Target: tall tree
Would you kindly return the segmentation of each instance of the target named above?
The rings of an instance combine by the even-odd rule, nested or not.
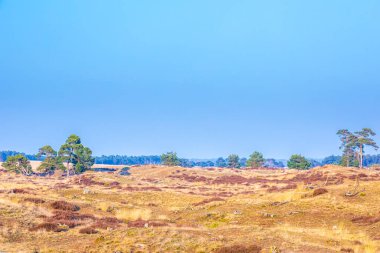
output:
[[[337,132],[337,134],[341,140],[341,144],[340,149],[344,150],[343,151],[343,154],[341,162],[347,166],[345,167],[349,167],[352,163],[351,163],[355,158],[356,137],[356,136],[347,129],[342,129]]]
[[[310,168],[311,164],[306,158],[300,155],[296,154],[294,155],[292,155],[287,164],[290,169],[306,170]]]
[[[345,162],[347,167],[351,165],[355,159],[357,160],[360,168],[363,168],[363,164],[364,148],[367,146],[372,147],[377,150],[379,148],[375,142],[372,137],[376,135],[376,134],[372,129],[368,128],[361,129],[363,130],[352,133],[346,129],[339,130],[337,133],[342,143],[339,149],[343,149],[343,154],[342,161]]]
[[[255,151],[256,152],[252,153],[247,161],[247,167],[256,168],[262,167],[264,164],[265,160],[262,153]]]
[[[56,170],[56,169],[60,169],[65,170],[65,168],[61,160],[57,155],[57,152],[49,145],[47,145],[40,148],[38,154],[35,156],[39,159],[44,158],[39,167],[38,166],[38,171],[46,173],[47,172],[52,172]]]
[[[77,146],[77,147],[75,150],[76,163],[75,164],[75,172],[78,173],[82,173],[87,170],[91,168],[94,163],[94,158],[92,158],[92,152],[90,148],[86,147],[85,147],[81,144]]]
[[[240,168],[239,156],[235,154],[232,154],[228,156],[227,161],[227,166],[230,168]]]
[[[161,162],[163,165],[170,166],[176,166],[180,165],[180,160],[175,152],[168,152],[166,153],[161,155]]]
[[[368,128],[363,128],[361,131],[355,132],[356,137],[357,141],[357,145],[359,154],[359,160],[360,168],[363,168],[363,163],[364,147],[367,146],[372,147],[376,150],[379,148],[375,141],[371,137],[375,136],[376,134],[372,129]]]
[[[71,170],[74,173],[81,173],[91,168],[94,163],[94,158],[92,158],[92,151],[87,147],[83,146],[80,138],[76,135],[70,135],[66,141],[61,147],[59,151],[59,156],[62,162],[66,162],[66,168],[67,176],[69,176]]]
[[[33,173],[32,168],[30,164],[30,162],[25,156],[21,154],[16,154],[18,155],[6,157],[8,158],[7,159],[2,165],[6,170],[13,172],[20,173],[27,176],[32,174]]]

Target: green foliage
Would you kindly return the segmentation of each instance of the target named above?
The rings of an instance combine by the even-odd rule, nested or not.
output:
[[[85,147],[81,144],[76,147],[75,152],[76,163],[75,164],[75,172],[78,173],[82,173],[87,170],[91,168],[91,167],[94,163],[94,159],[92,157],[92,150],[87,147]]]
[[[168,152],[166,153],[161,155],[161,162],[163,165],[170,166],[176,166],[180,165],[180,160],[175,152]]]
[[[240,160],[239,156],[235,154],[232,154],[228,156],[227,161],[227,166],[230,168],[240,168]]]
[[[342,143],[341,144],[340,149],[343,149],[342,165],[347,166],[353,166],[357,164],[361,169],[363,166],[363,159],[365,151],[364,150],[365,146],[372,147],[377,150],[379,148],[375,141],[371,138],[377,134],[370,128],[363,128],[363,130],[352,133],[346,129],[340,129],[337,133]],[[357,162],[356,164],[355,159]]]
[[[294,155],[292,155],[287,164],[290,169],[306,170],[310,168],[311,164],[306,158],[300,155],[296,154]]]
[[[38,154],[35,156],[38,158],[40,158],[44,156],[47,157],[55,157],[57,156],[57,152],[49,145],[48,145],[41,147],[39,150]]]
[[[87,147],[83,146],[80,138],[76,135],[70,135],[66,141],[61,147],[58,153],[59,155],[59,161],[67,163],[66,170],[68,176],[70,175],[70,171],[73,171],[75,173],[81,173],[87,170],[89,170],[94,163],[94,158],[92,158],[92,150]],[[70,169],[70,163],[72,167]]]
[[[225,159],[224,159],[221,157],[217,159],[215,163],[215,166],[222,168],[226,167],[227,165]]]
[[[24,175],[31,175],[32,173],[32,168],[29,161],[25,156],[21,154],[16,154],[18,155],[6,157],[8,158],[7,159],[2,165],[6,170],[13,172],[20,173]]]
[[[355,156],[344,154],[341,159],[339,165],[349,167],[358,167],[360,166],[359,161]]]
[[[342,160],[342,157],[340,156],[336,156],[332,155],[327,157],[322,160],[321,165],[332,164],[337,165],[341,164]]]
[[[51,146],[47,145],[41,148],[40,147],[38,154],[35,156],[38,158],[45,158],[37,169],[39,172],[46,173],[53,172],[58,169],[65,170],[65,168],[61,160],[57,155],[57,153]]]
[[[256,152],[252,153],[247,161],[247,167],[256,168],[262,167],[264,164],[265,160],[262,153],[255,151]]]

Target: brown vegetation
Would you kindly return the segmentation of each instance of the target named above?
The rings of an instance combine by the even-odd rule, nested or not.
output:
[[[314,196],[312,197],[318,196],[324,194],[328,192],[325,188],[319,188],[314,190],[312,195]]]
[[[169,225],[166,222],[162,221],[147,221],[140,219],[137,220],[128,222],[128,227],[135,228],[142,228],[147,227],[145,228],[152,227],[161,227]]]
[[[219,201],[223,201],[225,200],[219,197],[213,197],[213,198],[202,200],[204,201],[199,202],[194,204],[194,206],[199,206],[207,204],[213,202]]]
[[[354,223],[361,225],[371,225],[380,222],[380,216],[358,216],[360,217],[356,217],[351,220]]]
[[[74,204],[69,203],[65,201],[56,201],[51,204],[51,206],[52,208],[60,210],[69,211],[76,211],[80,210],[80,207]]]
[[[29,202],[31,202],[37,204],[42,204],[46,202],[45,200],[38,198],[25,198],[24,201]]]
[[[83,228],[79,230],[79,233],[84,234],[96,234],[100,232],[91,227],[85,227],[87,228]]]
[[[234,246],[230,246],[222,247],[215,251],[215,253],[260,253],[262,248],[258,246],[254,245],[247,246],[241,245],[232,245]]]
[[[87,172],[83,175],[67,178],[58,176],[36,177],[25,177],[14,175],[11,181],[9,174],[0,174],[1,189],[0,194],[0,252],[23,252],[27,249],[34,249],[38,252],[57,252],[63,249],[69,252],[195,252],[281,252],[337,252],[353,252],[374,253],[380,251],[380,219],[379,186],[380,171],[328,166],[305,171],[263,169],[249,170],[185,168],[156,166],[131,167],[131,177],[121,177],[114,173]],[[347,191],[355,194],[349,199],[346,195]]]
[[[19,194],[28,194],[29,192],[29,191],[25,189],[21,189],[15,188],[16,189],[12,189],[10,192],[10,193]]]
[[[111,228],[114,229],[118,227],[120,225],[121,221],[116,218],[112,217],[104,217],[100,219],[97,219],[95,223],[94,223],[90,226],[95,229],[95,228],[102,229],[107,229]]]

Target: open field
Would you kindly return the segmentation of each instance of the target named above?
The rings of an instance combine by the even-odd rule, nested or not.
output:
[[[121,176],[116,173],[90,172],[69,178],[57,176],[43,177],[25,177],[0,171],[0,251],[9,252],[284,252],[380,252],[380,169],[362,170],[332,166],[313,169],[309,171],[279,170],[237,170],[212,168],[208,169],[152,166],[131,167],[131,176]],[[347,192],[353,190],[358,181],[358,193],[354,196],[346,196]],[[244,251],[244,246],[252,249]]]

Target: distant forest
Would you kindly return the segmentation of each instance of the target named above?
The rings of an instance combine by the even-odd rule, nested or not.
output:
[[[156,155],[148,156],[133,156],[115,155],[103,156],[105,155],[99,157],[95,157],[95,163],[97,164],[101,164],[122,165],[137,165],[156,164],[160,164],[161,160],[160,156],[154,156]]]
[[[138,165],[157,164],[161,164],[161,158],[159,155],[143,156],[108,155],[108,156],[103,155],[95,157],[95,164],[122,165]],[[215,166],[222,167],[226,167],[227,158],[221,158],[210,160],[202,160],[180,159],[180,165],[184,167],[211,167]],[[329,164],[340,164],[342,157],[333,155],[318,161],[313,159],[309,159],[313,167],[317,166],[321,166]],[[36,157],[36,155],[29,155],[24,153],[13,151],[0,151],[0,162],[4,162],[8,156],[13,156],[17,154],[22,154],[26,156],[29,160],[41,160]],[[363,166],[370,166],[376,164],[380,164],[380,154],[376,155],[365,155],[363,161]],[[283,160],[270,159],[265,159],[264,167],[281,168],[285,167]],[[243,168],[246,166],[247,158],[240,158],[240,164]]]
[[[0,151],[0,162],[2,162],[6,161],[7,157],[12,156],[14,156],[20,154],[24,155],[27,159],[31,160],[35,160],[36,161],[41,160],[36,157],[36,155],[29,155],[21,152],[13,151]]]

